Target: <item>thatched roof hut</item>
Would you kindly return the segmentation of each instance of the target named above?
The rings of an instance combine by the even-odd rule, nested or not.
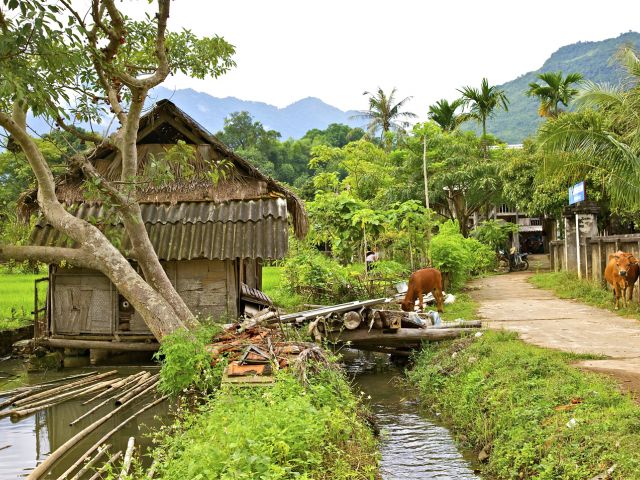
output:
[[[138,193],[145,225],[157,254],[177,289],[192,310],[204,316],[239,315],[243,310],[242,296],[260,287],[263,260],[282,258],[287,253],[289,224],[298,238],[306,235],[308,224],[303,204],[295,194],[234,153],[170,101],[162,99],[141,119],[138,137],[139,172],[143,172],[172,146],[181,141],[194,147],[194,154],[188,162],[189,175],[183,174],[180,167],[173,167],[173,181],[158,186],[148,182]],[[108,279],[98,272],[66,268],[51,268],[47,321],[41,330],[44,335],[69,338],[88,336],[109,339],[150,334],[141,319],[120,296]],[[71,169],[56,179],[56,195],[75,216],[95,222],[127,256],[130,245],[114,211],[100,201],[87,199],[82,171]],[[108,180],[120,181],[121,156],[115,149],[104,147],[93,152],[89,161]],[[31,235],[32,245],[74,247],[71,240],[40,218]],[[226,176],[216,184],[211,180],[210,171],[223,161],[231,166]],[[23,197],[23,207],[31,210],[37,207],[35,191]]]

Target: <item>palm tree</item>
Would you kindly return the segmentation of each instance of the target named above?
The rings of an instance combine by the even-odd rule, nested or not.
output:
[[[562,152],[566,155],[549,155],[546,161],[552,172],[562,169],[582,174],[586,171],[596,171],[603,180],[603,184],[611,200],[611,207],[640,207],[640,58],[635,50],[627,47],[618,52],[618,59],[627,71],[628,83],[617,86],[585,82],[576,101],[578,111],[564,114],[543,124],[540,129],[538,139],[542,148],[548,152]]]
[[[495,110],[501,108],[508,112],[508,107],[509,101],[504,91],[499,89],[495,86],[490,86],[487,79],[483,78],[479,89],[470,86],[466,86],[458,90],[462,96],[463,105],[470,108],[469,112],[464,114],[463,120],[474,119],[482,125],[482,136],[486,138],[486,123],[487,119],[493,116]]]
[[[395,103],[396,88],[394,87],[388,96],[380,87],[375,94],[365,91],[363,95],[369,95],[369,110],[359,112],[350,118],[360,118],[368,120],[368,128],[370,135],[374,136],[379,130],[383,140],[386,133],[390,131],[398,131],[408,127],[410,122],[401,119],[415,118],[416,114],[409,112],[403,112],[401,108],[413,97],[407,97]]]
[[[463,120],[462,115],[455,113],[464,103],[464,99],[457,99],[450,103],[445,99],[441,99],[434,104],[429,106],[428,117],[435,122],[446,132],[451,132],[455,130]]]
[[[536,97],[540,100],[539,115],[545,117],[556,118],[562,111],[558,105],[561,104],[567,107],[569,103],[580,91],[572,86],[582,81],[583,77],[581,73],[569,73],[564,79],[561,71],[556,72],[546,72],[537,75],[538,79],[545,83],[539,83],[533,82],[529,84],[529,89],[526,93],[527,96]]]

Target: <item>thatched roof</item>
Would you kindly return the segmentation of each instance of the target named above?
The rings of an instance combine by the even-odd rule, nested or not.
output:
[[[169,100],[160,100],[148,113],[141,117],[138,138],[138,159],[139,171],[143,171],[153,157],[181,140],[188,144],[195,145],[195,154],[190,164],[195,173],[187,178],[178,170],[174,171],[175,181],[161,186],[147,185],[139,190],[138,200],[142,203],[213,202],[217,203],[238,200],[252,200],[281,197],[285,199],[296,236],[303,237],[308,231],[308,222],[303,203],[293,192],[270,177],[263,174],[250,163],[235,153]],[[59,200],[68,205],[76,205],[81,202],[95,205],[100,202],[88,202],[83,193],[83,173],[78,169],[71,169],[56,179],[56,193]],[[121,156],[114,148],[104,146],[93,152],[89,159],[98,171],[109,180],[119,181],[121,172]],[[209,176],[213,164],[223,159],[233,163],[233,167],[227,178],[214,185]],[[22,203],[28,209],[36,208],[36,191],[23,194]]]

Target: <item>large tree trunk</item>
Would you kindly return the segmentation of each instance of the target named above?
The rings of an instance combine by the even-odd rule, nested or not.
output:
[[[95,226],[68,213],[59,202],[56,196],[53,176],[41,152],[25,130],[23,108],[18,113],[14,113],[14,119],[0,112],[0,125],[6,129],[21,146],[38,181],[38,190],[37,199],[42,213],[52,226],[78,243],[82,252],[92,257],[89,268],[96,268],[108,277],[119,291],[126,297],[140,314],[158,340],[176,330],[186,328],[169,302],[134,270],[128,261]],[[20,257],[19,247],[15,247],[11,252],[16,259]],[[43,248],[43,256],[46,251],[43,247],[31,247],[29,254],[33,255],[34,249]]]

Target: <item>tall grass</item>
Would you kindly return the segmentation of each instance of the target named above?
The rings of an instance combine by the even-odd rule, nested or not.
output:
[[[605,474],[602,478],[621,479],[640,479],[640,407],[627,395],[621,394],[613,381],[603,376],[583,372],[571,366],[575,356],[524,344],[513,333],[488,331],[479,338],[471,337],[424,348],[417,358],[415,367],[409,374],[409,379],[419,387],[424,404],[434,409],[450,422],[460,441],[467,446],[489,454],[482,473],[494,479],[581,480]],[[608,469],[613,470],[610,476],[605,475]]]
[[[16,328],[29,324],[33,318],[32,312],[34,308],[34,280],[46,276],[42,274],[0,273],[0,331]],[[40,300],[44,302],[46,287],[41,289]]]

